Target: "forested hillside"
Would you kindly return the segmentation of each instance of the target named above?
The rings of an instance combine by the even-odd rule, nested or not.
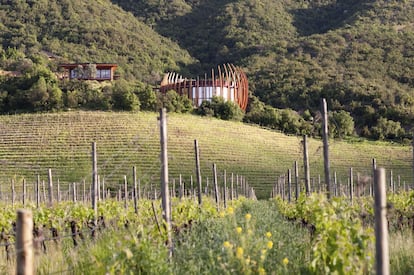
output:
[[[0,45],[5,49],[14,48],[25,53],[29,58],[44,51],[60,57],[59,62],[114,62],[119,64],[118,72],[124,79],[131,80],[137,79],[148,82],[157,82],[164,71],[173,70],[180,70],[186,64],[193,62],[189,54],[169,39],[162,37],[149,27],[124,10],[108,1],[63,0],[23,1],[19,0],[2,2],[0,6]]]
[[[3,48],[2,67],[6,69],[7,49],[14,48],[31,58],[43,50],[60,56],[69,61],[116,62],[120,64],[119,71],[121,77],[131,82],[137,80],[153,85],[157,84],[164,72],[174,70],[189,76],[196,76],[218,64],[230,62],[243,67],[248,74],[251,94],[261,101],[253,100],[244,120],[283,130],[283,112],[277,109],[291,109],[299,113],[300,117],[290,110],[288,120],[294,120],[292,133],[309,132],[310,125],[305,127],[297,125],[317,123],[321,97],[327,98],[329,108],[336,116],[336,127],[354,126],[359,135],[374,138],[387,138],[400,140],[409,136],[414,119],[414,2],[410,0],[402,1],[376,1],[336,0],[305,1],[289,0],[279,1],[265,0],[225,1],[213,0],[161,0],[133,1],[129,0],[73,1],[10,1],[6,4],[1,4],[0,14],[1,44]],[[353,133],[347,129],[345,135]],[[262,102],[274,107],[265,106]]]

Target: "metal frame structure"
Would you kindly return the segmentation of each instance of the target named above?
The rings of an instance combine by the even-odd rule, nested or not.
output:
[[[205,100],[211,100],[215,96],[222,97],[226,100],[234,101],[242,110],[246,110],[248,99],[248,82],[246,74],[242,70],[241,68],[231,64],[225,64],[217,67],[217,71],[215,73],[214,67],[211,71],[211,76],[209,79],[205,73],[204,78],[197,77],[197,79],[187,79],[176,73],[172,72],[166,73],[160,85],[160,92],[165,93],[170,90],[175,90],[180,96],[186,96],[193,101],[194,106],[198,106]]]

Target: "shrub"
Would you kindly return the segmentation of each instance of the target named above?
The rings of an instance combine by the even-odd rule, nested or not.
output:
[[[120,81],[116,82],[113,88],[112,98],[113,104],[113,109],[117,110],[132,111],[138,111],[140,108],[140,103],[138,98],[127,83],[123,81]]]
[[[178,94],[173,90],[169,90],[164,94],[159,93],[161,94],[158,95],[157,104],[158,109],[163,107],[167,109],[168,112],[184,113],[188,113],[192,111],[193,109],[192,101],[185,96],[181,96]]]

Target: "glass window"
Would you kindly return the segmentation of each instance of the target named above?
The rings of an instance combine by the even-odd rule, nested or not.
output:
[[[97,78],[100,79],[109,79],[111,76],[111,70],[109,69],[100,69],[102,70],[97,70]]]

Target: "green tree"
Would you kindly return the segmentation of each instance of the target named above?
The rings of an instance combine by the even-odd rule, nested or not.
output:
[[[347,112],[343,110],[339,111],[332,112],[330,117],[329,118],[330,123],[329,125],[329,129],[330,135],[334,136],[335,137],[341,137],[353,135],[354,131],[354,121],[351,115]]]
[[[112,94],[113,108],[115,110],[134,111],[138,111],[140,108],[140,103],[138,98],[132,90],[132,88],[124,81],[119,81],[114,85]]]
[[[178,94],[173,90],[168,90],[165,95],[160,93],[158,96],[157,105],[158,109],[162,107],[166,108],[168,112],[184,113],[188,113],[192,111],[194,108],[192,104],[192,101],[185,96],[181,96]]]
[[[44,77],[39,77],[39,79],[32,85],[31,89],[27,92],[28,96],[28,100],[29,102],[32,106],[34,110],[41,110],[45,108],[45,105],[49,97],[48,89],[46,81]]]
[[[141,110],[152,111],[156,111],[157,101],[157,95],[153,88],[149,85],[148,85],[141,83],[139,84],[138,84],[135,90],[135,95],[136,93],[138,97],[141,104]]]
[[[202,102],[198,108],[196,108],[195,113],[199,115],[204,116],[213,117],[214,115],[214,109],[213,109],[211,101],[204,100]]]
[[[405,133],[405,131],[401,126],[400,122],[389,120],[383,117],[380,117],[377,122],[376,126],[372,127],[372,131],[371,132],[374,138],[381,139],[381,140],[386,139],[393,139],[402,138]]]

